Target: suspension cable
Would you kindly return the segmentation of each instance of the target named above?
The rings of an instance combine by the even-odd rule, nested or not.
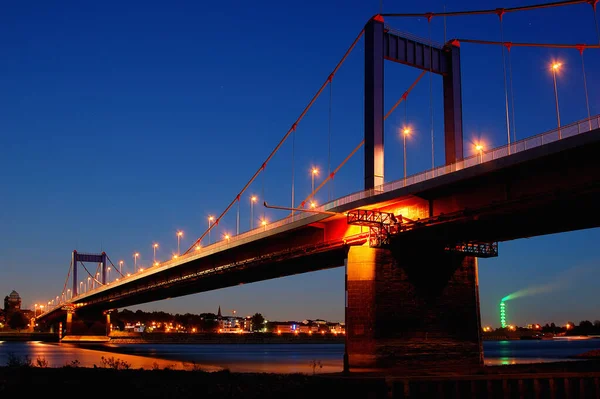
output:
[[[503,19],[504,9],[498,9],[497,13],[499,20],[500,30],[502,58],[503,73],[505,97],[506,118],[507,138],[508,147],[507,147],[509,156],[511,154],[511,150],[510,143],[511,145],[510,124],[509,111],[508,94],[506,72],[506,67],[504,47],[503,28]]]
[[[296,128],[295,128],[292,134],[292,155],[291,160],[292,166],[291,193],[291,204],[292,210],[295,206],[294,192],[295,186],[294,188],[295,181],[294,183],[295,177],[295,146]],[[292,216],[294,212],[295,211],[292,211]],[[262,200],[265,201],[264,197]]]
[[[332,111],[332,82],[330,79],[329,86],[330,89],[329,94],[329,111],[328,132],[328,175],[332,174],[331,173],[331,133]],[[331,201],[332,188],[331,183],[328,187],[328,201]]]
[[[419,76],[417,78],[411,85],[403,94],[399,99],[391,108],[384,117],[385,121],[398,106],[400,103],[406,100],[408,95],[416,85],[427,72],[427,71],[423,70]],[[364,95],[363,97],[363,103],[364,101]]]
[[[588,92],[587,85],[587,81],[583,53],[584,49],[580,48],[579,50],[581,59],[582,70],[585,95],[587,112],[588,116],[589,128],[591,132],[592,128],[590,110]]]
[[[512,124],[513,142],[517,142],[516,136],[516,132],[515,109],[514,97],[513,84],[512,70],[511,51],[511,45],[505,43],[507,50],[507,54],[509,69],[509,84],[511,100],[512,110]]]
[[[125,277],[119,269],[117,268],[107,254],[106,257],[109,262],[112,266],[115,271],[119,273],[122,277]]]
[[[566,6],[590,2],[587,0],[567,0],[556,2],[544,3],[525,6],[506,8],[503,10],[506,12],[513,12],[526,11],[538,9],[555,7]],[[486,9],[482,10],[472,10],[451,12],[431,13],[432,16],[454,16],[477,15],[494,14],[498,11],[495,9]],[[425,18],[429,13],[385,13],[380,15],[383,17],[406,17]]]
[[[431,25],[432,13],[427,16],[428,21],[430,57],[429,64],[429,96],[430,118],[431,140],[431,151],[432,169],[435,168],[434,149],[434,120],[432,83],[432,68],[433,60],[432,51],[433,47],[431,44]]]
[[[600,32],[597,15],[596,8],[598,1],[599,0],[589,0],[589,2],[591,5],[592,6],[594,19],[596,31],[598,39],[598,43],[600,44]]]
[[[338,166],[333,172],[322,181],[319,185],[300,205],[302,209],[306,203],[311,200],[314,196],[328,181],[334,177],[345,163],[364,145],[364,137],[361,141],[350,153]],[[383,118],[384,121],[389,117],[394,109],[403,101],[407,98],[410,93],[426,72],[427,71],[423,71],[400,98],[398,101]]]
[[[551,48],[574,49],[581,47],[585,49],[600,49],[600,44],[572,44],[550,43],[537,43],[515,42],[504,42],[484,40],[474,39],[457,38],[452,40],[458,44],[463,43],[506,46],[509,45],[512,47],[528,47]]]
[[[71,260],[67,276],[62,290],[62,294],[65,294],[65,292],[69,279],[71,272],[71,271],[73,268],[73,264],[72,260]],[[67,299],[66,297],[65,300]]]
[[[100,281],[96,279],[95,275],[92,275],[87,268],[84,263],[80,261],[80,262],[84,269],[92,279],[102,285]]]
[[[298,117],[266,159],[263,163],[241,190],[234,199],[216,219],[214,223],[208,227],[206,231],[182,254],[184,255],[191,251],[211,230],[230,209],[234,205],[237,198],[241,197],[250,185],[254,182],[257,177],[264,169],[269,161],[270,161],[290,135],[298,124],[304,117],[320,95],[328,83],[330,78],[333,78],[339,69],[343,64],[358,42],[364,33],[364,28],[363,28],[349,47],[328,77],[315,94]]]

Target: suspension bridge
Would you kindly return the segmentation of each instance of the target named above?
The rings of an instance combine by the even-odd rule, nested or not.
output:
[[[314,95],[271,152],[218,216],[209,217],[207,228],[187,249],[168,260],[133,269],[133,273],[122,272],[122,262],[112,260],[107,253],[72,252],[69,269],[61,291],[35,320],[50,326],[65,321],[67,335],[74,334],[73,318],[109,321],[112,309],[295,274],[346,266],[346,368],[413,369],[448,367],[459,370],[483,365],[476,258],[498,256],[498,242],[600,226],[597,204],[600,199],[600,117],[590,112],[584,53],[600,49],[595,1],[568,1],[510,8],[439,13],[377,14],[368,21]],[[249,195],[249,188],[263,175],[286,141],[294,143],[299,127],[319,97],[328,90],[331,119],[331,86],[348,56],[361,44],[364,52],[364,137],[338,165],[331,165],[331,122],[329,126],[327,174],[315,188],[314,171],[310,194],[303,198],[295,198],[294,148],[292,152],[291,198],[288,205],[272,203],[261,197],[263,207],[282,216],[277,221],[262,219],[247,231],[240,230],[240,202],[250,198],[252,209],[259,198]],[[562,65],[556,61],[547,66],[552,75],[556,102],[556,129],[544,132],[531,132],[524,139],[516,140],[511,53],[513,47],[547,47],[579,52],[585,89],[586,118],[565,124],[561,121],[556,80]],[[412,134],[408,123],[399,130],[404,142],[404,177],[387,181],[384,172],[384,122],[409,96],[425,75],[442,77],[445,163],[436,166],[434,155],[433,112],[431,130],[431,168],[409,176],[406,172],[406,138]],[[502,50],[506,144],[490,149],[478,143],[467,157],[463,137],[461,55],[467,45],[497,46]],[[553,7],[569,7],[588,3],[597,34],[589,43],[540,43],[503,41],[504,15]],[[397,18],[425,18],[429,25],[435,17],[498,15],[501,41],[455,38],[441,44],[397,31],[391,26]],[[360,150],[364,151],[364,189],[317,204],[316,195],[333,182],[341,169]],[[391,108],[384,109],[384,61],[396,62],[422,71]],[[235,220],[236,232],[212,241],[211,234],[227,216]]]

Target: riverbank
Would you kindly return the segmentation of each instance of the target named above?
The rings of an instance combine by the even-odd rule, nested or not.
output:
[[[140,344],[145,343],[154,344],[167,343],[172,344],[176,343],[189,344],[284,344],[288,343],[293,344],[343,344],[345,341],[345,336],[341,334],[287,334],[265,333],[246,333],[242,334],[224,333],[198,333],[194,334],[172,333],[129,333],[127,334],[110,334],[110,343],[115,344]]]
[[[59,340],[57,334],[50,333],[34,332],[12,332],[0,331],[0,341],[19,342],[31,341],[52,342],[58,342]]]

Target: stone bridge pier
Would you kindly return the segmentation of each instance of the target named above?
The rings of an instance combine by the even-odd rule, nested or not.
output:
[[[350,248],[347,259],[347,292],[346,313],[347,353],[345,357],[350,371],[363,370],[408,373],[472,373],[483,366],[483,356],[479,302],[477,259],[463,254],[451,253],[417,244],[403,249],[395,248],[389,249],[371,248],[366,246]]]

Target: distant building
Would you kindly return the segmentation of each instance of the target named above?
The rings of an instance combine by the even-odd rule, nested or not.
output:
[[[21,309],[21,305],[22,301],[20,296],[14,289],[10,294],[4,298],[4,314],[7,316],[16,311],[20,311]]]

